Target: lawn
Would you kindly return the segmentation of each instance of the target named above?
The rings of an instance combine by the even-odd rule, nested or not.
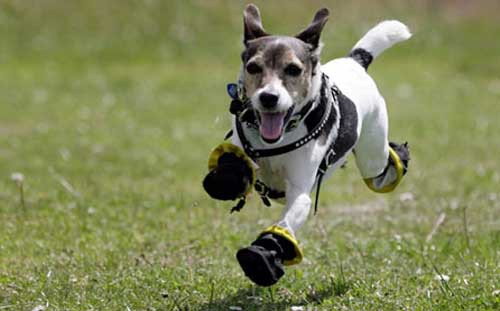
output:
[[[232,203],[212,201],[201,188],[210,149],[221,141],[230,123],[225,85],[236,78],[240,63],[243,1],[128,1],[56,1],[4,1],[0,2],[0,310],[292,310],[401,310],[500,310],[500,52],[498,6],[494,1],[448,2],[356,1],[349,3],[337,1],[255,1],[262,9],[264,26],[272,33],[295,34],[307,24],[318,7],[328,6],[333,13],[323,35],[323,61],[345,55],[362,34],[381,19],[396,18],[408,23],[415,36],[385,53],[369,68],[389,106],[391,140],[409,141],[413,155],[408,176],[393,194],[374,194],[363,184],[353,160],[324,184],[317,216],[311,216],[298,237],[306,256],[301,264],[288,269],[284,278],[272,288],[257,288],[243,275],[234,256],[237,249],[248,244],[281,214],[279,204],[267,209],[256,196],[240,213],[229,214]],[[24,181],[11,180],[14,173],[23,173]]]

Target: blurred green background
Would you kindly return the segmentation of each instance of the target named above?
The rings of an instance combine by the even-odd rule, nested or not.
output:
[[[324,184],[318,215],[310,219],[298,236],[307,256],[303,263],[288,270],[286,277],[271,289],[256,288],[246,280],[234,259],[234,253],[280,216],[281,207],[265,208],[256,197],[238,214],[228,215],[232,203],[211,201],[201,187],[209,150],[221,141],[230,124],[225,84],[236,79],[240,64],[243,1],[49,1],[6,1],[0,1],[0,310],[32,310],[38,306],[51,310],[228,310],[230,306],[251,310],[288,310],[293,306],[322,309],[385,310],[498,310],[500,306],[500,166],[498,158],[500,151],[500,51],[499,1],[254,1],[261,9],[264,26],[270,33],[294,35],[306,26],[318,8],[328,6],[332,15],[323,32],[323,62],[346,55],[355,42],[371,27],[383,19],[399,19],[409,26],[415,37],[386,51],[369,68],[389,106],[391,140],[410,142],[412,157],[409,174],[396,192],[384,196],[371,193],[364,185],[352,161]],[[23,173],[24,205],[11,173]],[[439,275],[449,276],[449,281],[440,280]]]

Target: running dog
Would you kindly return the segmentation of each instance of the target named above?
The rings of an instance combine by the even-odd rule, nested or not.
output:
[[[369,188],[377,192],[390,192],[399,184],[408,167],[409,155],[407,143],[398,144],[388,141],[388,120],[385,102],[372,78],[366,72],[371,62],[386,49],[399,42],[410,38],[411,34],[406,26],[398,21],[384,21],[369,30],[354,46],[347,56],[320,65],[320,35],[330,13],[324,8],[317,11],[311,24],[295,36],[270,35],[263,28],[258,8],[251,4],[244,9],[244,48],[238,84],[228,85],[228,91],[232,99],[230,112],[234,114],[231,143],[224,143],[214,149],[209,159],[209,172],[202,184],[211,197],[222,200],[240,200],[235,210],[241,209],[248,194],[255,189],[267,206],[270,199],[283,203],[285,207],[281,218],[272,226],[264,230],[250,246],[238,250],[236,257],[246,276],[258,285],[267,286],[275,284],[284,274],[284,266],[299,263],[304,255],[296,239],[296,234],[309,215],[312,203],[310,194],[316,186],[316,204],[322,179],[344,164],[348,155],[353,153],[361,175]]]

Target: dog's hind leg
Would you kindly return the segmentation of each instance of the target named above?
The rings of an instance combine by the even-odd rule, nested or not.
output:
[[[394,190],[408,170],[409,152],[407,143],[399,145],[388,141],[388,127],[387,114],[384,99],[380,96],[378,104],[372,112],[363,120],[363,124],[359,140],[355,148],[356,163],[365,182],[370,189],[376,192],[384,193]]]

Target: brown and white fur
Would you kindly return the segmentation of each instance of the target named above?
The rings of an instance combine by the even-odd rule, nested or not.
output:
[[[259,134],[244,127],[245,135],[255,148],[273,148],[288,144],[306,135],[307,131],[305,124],[300,124],[295,131],[284,133],[285,113],[290,109],[298,111],[319,92],[323,73],[355,104],[357,115],[357,141],[347,153],[329,169],[329,174],[344,163],[347,155],[355,149],[356,162],[363,178],[372,178],[378,176],[386,168],[389,156],[388,133],[388,122],[385,102],[376,85],[359,61],[352,57],[338,58],[321,65],[319,60],[321,47],[320,34],[328,18],[329,13],[327,9],[322,9],[317,12],[311,24],[295,37],[268,35],[262,25],[258,7],[249,4],[244,11],[244,43],[245,49],[242,55],[243,64],[240,75],[247,96],[251,101],[252,108],[257,112],[260,122]],[[283,214],[276,224],[288,229],[294,236],[306,220],[311,208],[310,194],[316,181],[316,172],[331,142],[336,138],[338,128],[333,126],[327,135],[311,141],[300,148],[288,153],[272,157],[256,159],[258,177],[268,186],[286,193]],[[411,35],[406,26],[398,21],[385,21],[372,28],[352,49],[364,49],[374,58],[384,50],[396,43],[408,39]],[[233,143],[242,146],[237,134],[233,135]]]

